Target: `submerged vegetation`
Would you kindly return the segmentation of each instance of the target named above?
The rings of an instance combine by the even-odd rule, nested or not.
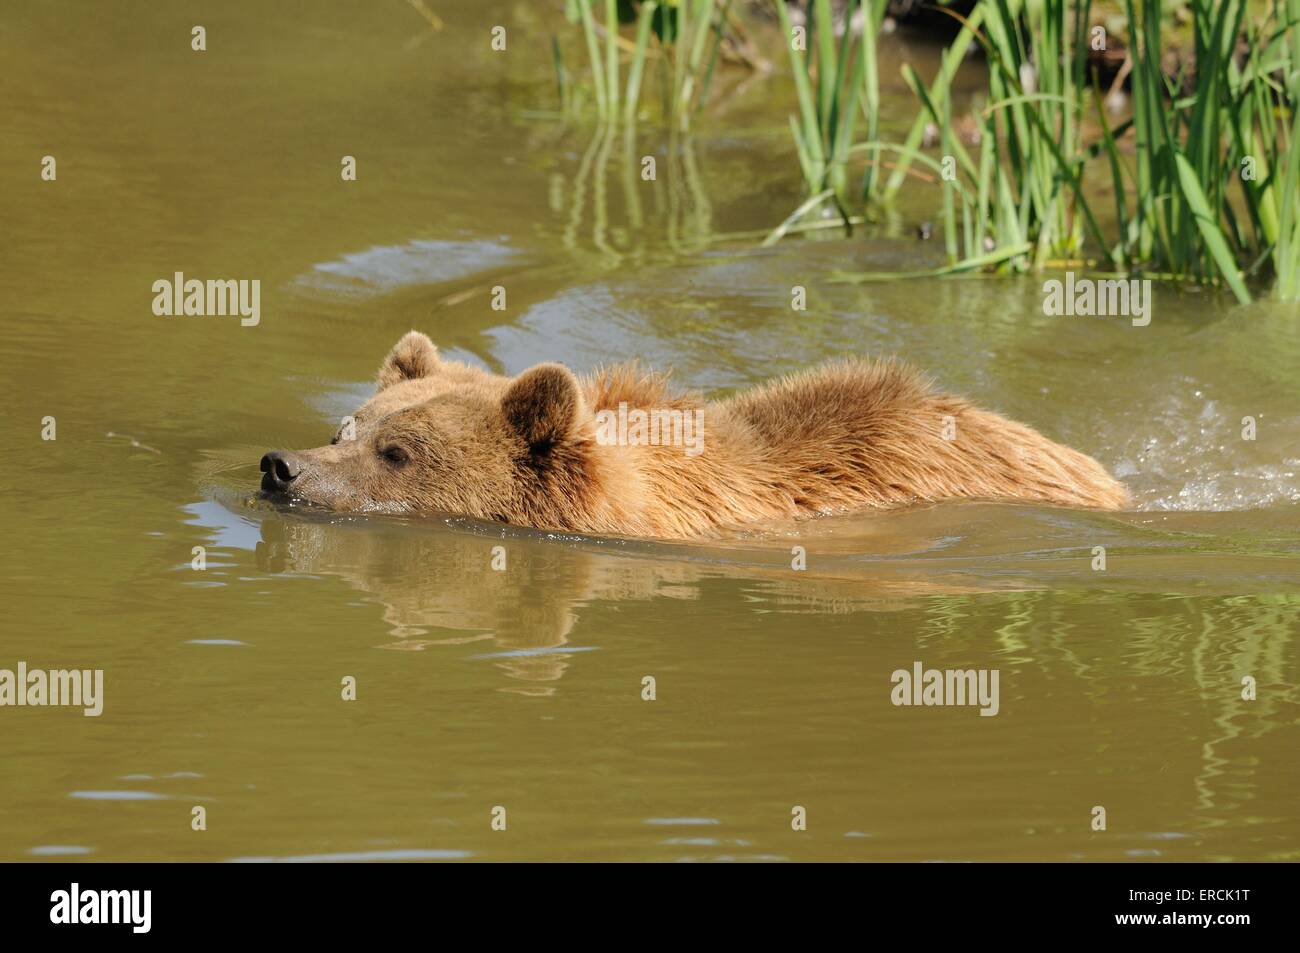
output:
[[[1093,19],[1093,0],[977,0],[966,15],[945,8],[957,31],[928,82],[908,63],[901,72],[917,103],[917,116],[900,142],[881,136],[878,46],[889,0],[809,0],[793,12],[784,0],[769,0],[794,79],[795,101],[789,124],[807,199],[766,237],[769,244],[795,231],[880,220],[905,186],[928,182],[937,188],[947,263],[929,275],[993,268],[1015,272],[1064,263],[1226,287],[1242,302],[1267,281],[1284,301],[1300,297],[1300,0],[1189,0],[1190,60],[1169,69],[1160,0],[1122,0],[1126,52],[1112,90],[1128,79],[1127,108],[1117,115],[1096,58],[1119,41]],[[647,66],[656,60],[661,117],[675,130],[686,130],[706,100],[721,51],[747,45],[729,0],[567,0],[571,22],[580,25],[588,55],[595,112],[604,122],[634,122],[647,105]],[[954,124],[953,78],[974,47],[982,54],[985,77],[980,110]],[[582,107],[557,41],[555,48],[560,97],[567,113]],[[899,277],[892,273],[840,275],[847,280]],[[620,19],[635,34],[632,42],[618,34]],[[624,83],[619,63],[625,52],[629,60]]]

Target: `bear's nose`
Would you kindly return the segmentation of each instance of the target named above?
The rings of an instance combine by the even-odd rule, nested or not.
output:
[[[282,492],[287,490],[292,482],[301,472],[301,464],[292,454],[276,450],[265,453],[260,462],[260,470],[264,474],[261,485],[265,492]]]

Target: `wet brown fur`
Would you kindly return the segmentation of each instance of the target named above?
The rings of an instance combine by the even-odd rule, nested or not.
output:
[[[512,379],[441,358],[426,336],[413,331],[401,339],[380,368],[377,394],[356,413],[356,439],[296,455],[293,495],[338,509],[448,512],[540,528],[645,537],[686,538],[742,527],[850,510],[943,500],[1009,500],[1116,509],[1128,503],[1126,489],[1092,458],[1047,439],[1033,429],[934,390],[920,374],[895,361],[840,360],[712,402],[671,387],[667,378],[624,363],[579,379],[561,365],[543,363]],[[648,410],[703,410],[704,451],[692,457],[679,446],[605,445],[596,440],[596,412],[621,405]],[[945,440],[945,418],[950,418],[955,438]]]

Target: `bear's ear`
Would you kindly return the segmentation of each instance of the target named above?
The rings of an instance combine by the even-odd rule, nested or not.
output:
[[[410,331],[401,338],[389,353],[381,365],[378,375],[378,389],[382,390],[402,381],[425,377],[430,375],[438,364],[437,348],[425,334],[415,331]]]
[[[544,451],[570,437],[578,428],[585,410],[585,404],[578,381],[572,372],[562,365],[550,363],[538,365],[524,372],[513,381],[502,400],[502,411],[507,421],[534,451]]]

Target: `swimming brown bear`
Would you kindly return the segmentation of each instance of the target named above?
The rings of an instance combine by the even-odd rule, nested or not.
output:
[[[413,330],[398,341],[379,369],[377,391],[327,447],[295,453],[273,450],[261,460],[262,489],[273,497],[295,499],[345,511],[450,513],[538,528],[644,537],[689,538],[728,529],[858,509],[957,499],[1037,502],[1114,509],[1127,505],[1127,490],[1093,459],[959,397],[937,393],[923,377],[897,361],[836,360],[714,402],[669,388],[666,378],[625,364],[580,378],[559,364],[540,364],[511,379],[442,358],[429,338]]]

